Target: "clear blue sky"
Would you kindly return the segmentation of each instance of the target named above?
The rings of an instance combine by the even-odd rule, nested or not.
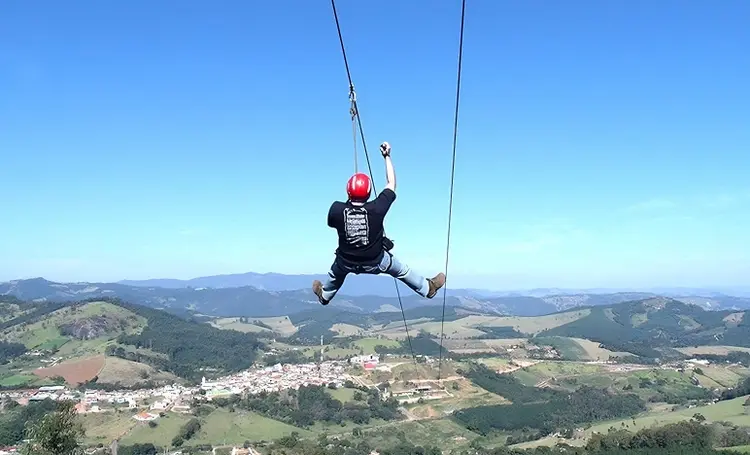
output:
[[[336,236],[324,222],[331,201],[345,197],[344,184],[353,169],[351,126],[348,115],[347,82],[330,4],[326,1],[120,2],[7,0],[0,11],[0,189],[4,216],[0,227],[0,280],[37,276],[55,280],[102,280],[195,276],[248,271],[298,273],[324,272],[332,261]],[[468,0],[451,261],[452,287],[621,286],[746,284],[750,273],[750,27],[750,3],[743,1],[518,1]],[[430,276],[444,265],[460,0],[361,1],[338,0],[339,13],[379,190],[385,181],[377,144],[390,140],[398,179],[398,198],[386,223],[401,258]]]

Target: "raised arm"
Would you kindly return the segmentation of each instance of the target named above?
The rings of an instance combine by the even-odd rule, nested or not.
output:
[[[384,158],[386,169],[386,180],[387,182],[385,188],[389,189],[395,193],[396,187],[396,180],[395,173],[392,161],[390,155],[391,149],[390,145],[385,141],[380,147],[381,152]]]

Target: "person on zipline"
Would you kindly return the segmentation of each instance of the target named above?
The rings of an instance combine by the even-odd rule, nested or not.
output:
[[[393,244],[384,234],[384,219],[396,197],[396,184],[394,168],[390,156],[391,148],[386,141],[379,147],[385,160],[387,185],[374,200],[367,202],[371,194],[371,182],[366,174],[356,173],[348,180],[347,187],[348,200],[344,202],[336,201],[332,203],[328,213],[328,226],[338,231],[338,247],[335,252],[336,257],[328,273],[325,283],[314,279],[312,289],[321,304],[326,305],[331,301],[343,284],[348,273],[361,274],[388,274],[400,280],[419,295],[432,299],[445,284],[445,273],[439,273],[433,278],[427,279],[415,272],[406,264],[401,262],[390,253]]]

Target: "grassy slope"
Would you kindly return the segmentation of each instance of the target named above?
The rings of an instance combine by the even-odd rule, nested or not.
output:
[[[126,333],[136,333],[146,325],[146,319],[125,309],[109,303],[101,302],[94,302],[74,307],[66,307],[48,314],[40,320],[24,327],[19,325],[8,328],[2,333],[8,340],[23,343],[30,349],[54,349],[70,343],[63,352],[76,356],[85,353],[99,353],[99,348],[103,353],[103,347],[109,339],[116,337],[121,331],[114,331],[103,336],[92,340],[76,340],[70,336],[61,335],[59,326],[74,323],[83,319],[97,316],[101,316],[124,321]]]
[[[116,357],[106,357],[104,366],[98,375],[98,382],[114,384],[119,383],[124,386],[132,386],[140,382],[148,380],[160,383],[168,383],[179,382],[179,378],[172,374],[167,372],[160,371],[148,365],[123,359]]]
[[[240,322],[239,317],[220,318],[209,321],[209,324],[217,328],[227,330],[232,330],[270,335],[276,334],[282,336],[288,336],[293,334],[298,330],[287,316],[276,316],[278,317],[248,318],[248,322]]]
[[[26,325],[20,324],[5,329],[2,333],[6,339],[23,343],[30,349],[47,349],[55,351],[53,356],[63,360],[63,364],[72,363],[92,356],[103,355],[107,346],[114,343],[114,339],[121,333],[137,333],[148,324],[145,318],[117,305],[105,302],[90,302],[80,305],[66,307],[45,315],[39,320]],[[159,381],[169,381],[176,380],[175,376],[168,373],[161,372],[147,365],[107,356],[105,364],[99,375],[99,382],[104,383],[119,382],[129,386],[147,379]],[[15,362],[11,365],[0,366],[0,385],[7,386],[43,385],[50,382],[31,373],[38,368],[49,367],[49,364],[40,363],[42,358],[34,358],[29,361]],[[68,336],[61,335],[59,326],[75,323],[85,319],[102,316],[117,322],[110,329],[97,338],[81,340]],[[134,350],[131,346],[126,350]]]

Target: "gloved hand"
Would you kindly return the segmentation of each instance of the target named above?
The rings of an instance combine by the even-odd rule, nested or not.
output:
[[[384,158],[388,156],[390,156],[391,148],[391,147],[388,142],[384,142],[380,145],[380,149],[381,153]]]

